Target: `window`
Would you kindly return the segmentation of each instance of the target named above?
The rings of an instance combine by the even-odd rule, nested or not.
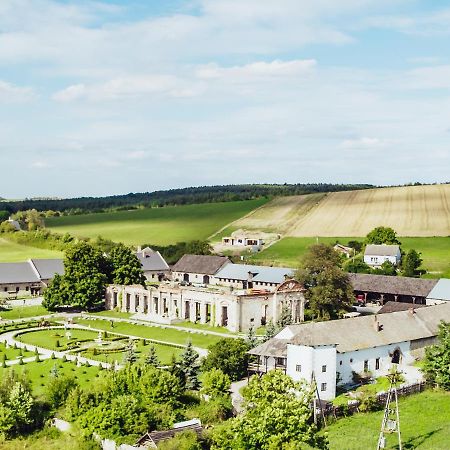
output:
[[[279,357],[277,357],[276,360],[276,365],[280,366],[284,366],[285,364],[285,358]]]
[[[365,360],[364,363],[364,372],[367,372],[369,369],[369,364],[368,360]]]
[[[380,368],[380,358],[376,358],[375,363],[375,370],[379,370]]]
[[[322,372],[325,373],[327,369],[327,366],[326,365],[322,365]]]
[[[301,365],[296,365],[296,372],[301,372]]]
[[[327,383],[321,383],[321,390],[322,392],[326,391],[327,387]]]
[[[352,363],[353,362],[353,358],[350,358],[350,363]]]
[[[339,362],[339,365],[341,365],[341,367],[343,363],[342,360]]]

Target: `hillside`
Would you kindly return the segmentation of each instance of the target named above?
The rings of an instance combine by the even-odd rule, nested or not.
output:
[[[46,227],[53,231],[60,233],[68,232],[77,236],[94,238],[100,235],[105,238],[134,245],[146,243],[165,245],[183,241],[199,239],[207,239],[210,235],[226,225],[244,216],[253,210],[265,204],[267,199],[252,200],[220,203],[210,203],[135,210],[59,217],[46,219]]]
[[[235,224],[242,228],[276,231],[288,236],[301,237],[365,236],[374,227],[381,225],[393,227],[400,236],[450,236],[450,185],[446,185],[410,186],[372,189],[280,198],[274,199],[254,214]]]

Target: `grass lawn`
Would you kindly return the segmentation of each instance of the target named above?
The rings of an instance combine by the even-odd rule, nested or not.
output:
[[[205,335],[180,331],[172,328],[165,328],[153,326],[139,325],[123,322],[114,322],[114,328],[111,328],[110,321],[102,320],[76,319],[76,323],[98,329],[130,335],[145,338],[185,345],[190,340],[195,347],[206,348],[210,345],[215,343],[222,338],[221,337],[212,335]]]
[[[61,233],[67,232],[79,236],[95,238],[100,235],[109,239],[135,245],[144,243],[162,245],[198,239],[205,239],[222,227],[246,214],[267,202],[267,198],[254,200],[217,203],[210,203],[168,207],[83,215],[58,217],[46,219],[46,225],[49,229]]]
[[[200,330],[211,331],[219,333],[228,334],[235,334],[227,329],[226,327],[213,326],[206,324],[195,323],[188,321],[183,321],[185,322],[181,322],[174,324],[179,327],[191,328],[189,329]]]
[[[377,378],[375,383],[366,384],[359,387],[349,392],[338,395],[333,401],[334,406],[347,405],[349,400],[354,400],[355,398],[350,396],[349,393],[367,393],[371,395],[374,395],[379,392],[388,390],[390,385],[389,379],[384,376]]]
[[[31,258],[41,259],[50,258],[62,258],[62,253],[58,251],[44,249],[23,245],[1,238],[0,239],[0,262],[20,262],[25,261]]]
[[[7,348],[5,344],[4,343],[0,343],[0,360],[1,362],[5,356],[6,361],[7,360],[12,360],[16,359],[20,356],[23,356],[24,358],[29,357],[34,355],[34,352],[24,351],[26,350],[20,349],[15,349],[12,347]]]
[[[20,374],[24,371],[26,371],[32,383],[33,393],[37,396],[42,395],[49,380],[51,370],[56,363],[57,368],[60,375],[72,375],[78,382],[81,385],[94,382],[100,371],[98,367],[77,367],[75,363],[67,361],[47,359],[46,361],[24,363],[24,365],[16,365],[5,368],[0,368],[0,378],[4,377],[8,371],[14,370],[15,372]],[[0,443],[0,448],[4,448],[1,445]]]
[[[93,331],[86,330],[70,329],[71,337],[69,341],[65,336],[66,331],[63,329],[45,329],[47,330],[30,331],[17,336],[16,340],[21,341],[21,342],[56,351],[64,351],[67,344],[75,342],[79,340],[84,340],[88,339],[93,340],[98,337],[98,333]],[[59,341],[59,346],[57,345]]]
[[[413,248],[422,254],[423,262],[423,266],[429,273],[427,277],[450,277],[450,237],[399,237],[402,244],[402,250],[407,251]],[[249,260],[255,263],[270,264],[293,267],[297,267],[301,258],[305,253],[310,245],[314,244],[318,241],[313,237],[286,237],[260,253],[253,255]],[[333,244],[338,241],[344,244],[351,240],[356,240],[363,241],[364,238],[340,237],[318,237],[319,243]]]
[[[177,358],[180,356],[184,349],[161,344],[155,344],[151,343],[145,344],[139,340],[134,342],[136,355],[140,361],[144,361],[148,354],[151,346],[155,347],[157,357],[162,365],[167,365],[171,362],[173,354]],[[78,354],[87,358],[109,363],[116,361],[121,364],[127,352],[125,349],[125,351],[110,353],[99,353],[95,356],[92,351],[84,351]],[[123,342],[128,344],[128,340],[125,338]]]
[[[0,318],[6,320],[11,320],[25,318],[52,314],[43,307],[39,305],[34,305],[36,306],[31,306],[15,307],[11,309],[4,309],[6,310],[0,308]]]
[[[422,393],[402,398],[399,402],[400,414],[400,426],[402,434],[403,449],[442,450],[448,450],[450,441],[450,393],[437,391],[427,391]],[[363,450],[376,448],[383,415],[383,410],[375,412],[355,415],[337,420],[327,428],[331,450]],[[387,436],[387,449],[397,449],[396,443],[396,435]]]
[[[98,312],[92,313],[90,313],[89,316],[96,316],[107,317],[118,318],[129,319],[133,314],[133,313],[111,310],[107,310]]]

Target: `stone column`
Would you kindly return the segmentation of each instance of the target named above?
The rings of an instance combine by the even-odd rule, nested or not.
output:
[[[205,324],[207,323],[206,318],[206,303],[202,302],[200,305],[200,323]]]

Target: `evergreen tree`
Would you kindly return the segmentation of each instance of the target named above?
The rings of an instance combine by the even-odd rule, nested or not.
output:
[[[51,377],[56,378],[59,376],[59,372],[56,362],[52,367],[51,371],[50,372]]]
[[[408,277],[412,277],[416,276],[417,270],[421,265],[423,261],[419,253],[416,250],[412,249],[408,251],[403,260],[402,268],[403,270],[403,275]]]
[[[246,342],[247,342],[250,349],[251,349],[257,346],[258,344],[258,340],[255,333],[253,326],[254,325],[251,325],[248,331],[247,337],[246,338]]]
[[[156,354],[156,349],[154,345],[151,345],[146,359],[146,364],[150,366],[157,367],[160,365],[160,362]]]
[[[124,356],[123,361],[124,364],[134,364],[137,360],[138,359],[136,353],[135,354],[134,344],[132,343],[129,344],[128,349]]]
[[[434,383],[443,389],[450,391],[450,322],[448,323],[442,321],[439,326],[438,331],[438,343],[425,349],[426,354],[424,367],[424,371],[428,380]]]
[[[184,375],[185,379],[185,385],[186,389],[197,389],[199,386],[198,374],[199,370],[199,358],[198,354],[194,349],[190,340],[187,346],[181,356],[180,368]]]
[[[267,341],[274,337],[277,332],[277,329],[274,324],[272,320],[271,320],[267,323],[266,327],[264,339],[264,341]]]
[[[277,321],[277,327],[278,329],[282,329],[292,323],[292,315],[291,311],[289,307],[285,305],[283,305],[279,319]]]

